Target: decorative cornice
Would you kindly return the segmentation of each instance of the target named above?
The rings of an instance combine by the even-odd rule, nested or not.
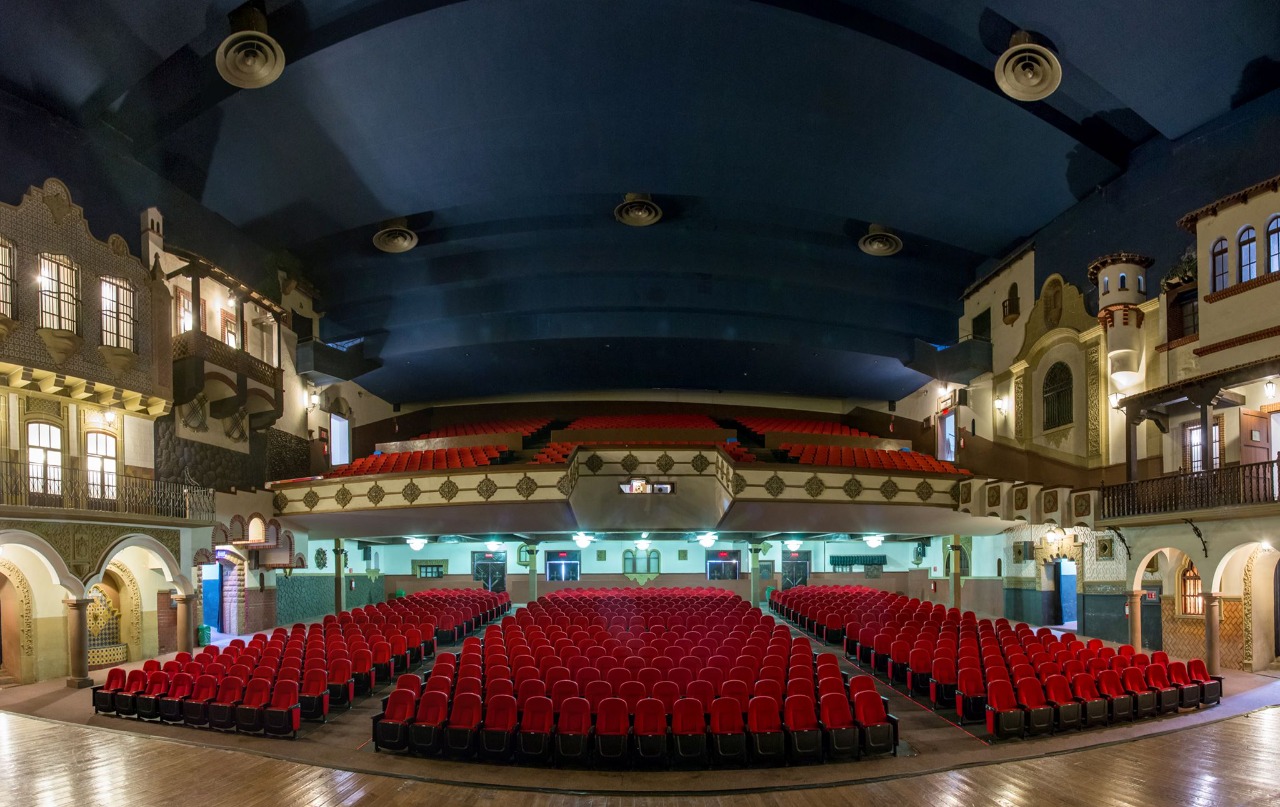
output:
[[[1188,344],[1192,344],[1199,341],[1199,334],[1195,333],[1162,344],[1155,347],[1156,353],[1162,353],[1184,346]]]
[[[1194,349],[1193,353],[1198,356],[1203,356],[1251,343],[1280,336],[1280,325],[1207,345]],[[1275,276],[1280,277],[1280,273]]]
[[[1227,298],[1235,296],[1265,285],[1280,281],[1280,272],[1270,272],[1268,273],[1244,282],[1234,284],[1223,289],[1209,293],[1203,296],[1204,302],[1211,304]]]
[[[1222,210],[1229,207],[1247,202],[1250,197],[1260,192],[1276,192],[1280,187],[1280,176],[1275,176],[1219,199],[1207,205],[1185,215],[1177,221],[1177,225],[1193,235],[1196,233],[1196,224],[1202,218],[1215,215]]]
[[[1095,258],[1089,265],[1087,269],[1088,280],[1095,285],[1097,284],[1097,275],[1102,269],[1115,264],[1131,264],[1146,269],[1154,264],[1154,259],[1137,253],[1117,252]]]

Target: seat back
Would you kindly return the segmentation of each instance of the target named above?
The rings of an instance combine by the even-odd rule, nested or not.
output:
[[[957,682],[957,676],[956,661],[949,657],[941,657],[933,659],[931,667],[931,677],[940,683],[947,684],[952,684]],[[851,698],[853,693],[851,680]],[[874,691],[874,684],[872,688]]]
[[[1170,662],[1167,668],[1168,677],[1171,683],[1181,686],[1190,686],[1192,682],[1188,673],[1186,663],[1179,661]]]
[[[784,704],[785,720],[786,726],[793,731],[814,730],[818,729],[816,711],[813,699],[806,695],[792,695],[787,697]]]
[[[819,703],[822,723],[827,729],[851,728],[853,724],[853,717],[848,698],[842,693],[830,693],[822,696]],[[880,703],[879,697],[875,696],[875,700]],[[864,695],[869,693],[858,693]]]
[[[352,679],[352,665],[350,659],[339,659],[330,663],[328,679],[329,683],[342,684]]]
[[[1097,687],[1102,695],[1109,697],[1118,697],[1126,694],[1125,690],[1121,682],[1120,675],[1113,670],[1108,669],[1100,672],[1096,675]]]
[[[245,683],[241,678],[234,676],[228,676],[221,681],[216,699],[216,703],[225,704],[233,703],[242,700]]]
[[[1159,689],[1166,689],[1170,687],[1170,683],[1165,666],[1160,664],[1149,664],[1145,668],[1135,667],[1135,670],[1141,669],[1145,670],[1145,677],[1148,684],[1152,687]]]
[[[626,701],[617,697],[604,698],[599,704],[596,725],[597,734],[607,736],[623,736],[627,734],[629,729],[629,718],[630,710]]]
[[[987,693],[988,705],[997,711],[1008,711],[1018,708],[1011,682],[1004,680],[995,680],[989,682],[987,686]]]
[[[574,697],[566,700],[562,706],[557,724],[557,731],[562,734],[583,735],[588,733],[591,727],[591,716],[590,705],[584,698]]]
[[[1049,675],[1044,682],[1044,687],[1046,698],[1051,701],[1058,704],[1070,702],[1074,699],[1067,679],[1062,675]]]
[[[409,673],[398,676],[396,686],[397,690],[403,689],[411,691],[416,699],[420,695],[423,684],[421,677],[416,674]]]
[[[208,674],[202,674],[195,681],[191,697],[194,700],[200,701],[213,699],[218,694],[218,680],[215,676]]]
[[[192,692],[194,685],[194,678],[190,674],[183,672],[175,674],[169,684],[168,696],[175,699],[180,699],[188,697]]]
[[[328,678],[328,674],[327,670],[320,668],[313,668],[304,672],[302,690],[301,694],[310,697],[321,695],[327,691]]]
[[[363,647],[352,651],[351,656],[351,661],[353,673],[368,673],[372,668],[373,660],[372,651]]]
[[[264,706],[269,702],[271,697],[272,681],[260,678],[254,678],[249,681],[245,688],[242,704],[249,707],[259,707]]]
[[[169,676],[163,671],[157,670],[149,673],[147,684],[145,691],[147,695],[154,696],[164,695],[167,691],[169,686]]]
[[[693,698],[682,698],[676,702],[672,715],[672,734],[683,735],[704,734],[706,730],[703,704],[698,700]]]
[[[518,713],[517,704],[513,695],[492,695],[486,700],[484,718],[484,728],[487,730],[509,732],[516,728]]]
[[[467,692],[455,696],[452,702],[449,714],[449,724],[450,728],[476,729],[479,725],[483,715],[482,701],[479,693]]]
[[[983,676],[980,670],[973,668],[970,668],[959,671],[957,682],[957,689],[962,693],[968,695],[980,695],[984,692]]]
[[[123,691],[133,693],[139,693],[145,691],[148,681],[148,672],[141,669],[135,669],[128,673],[123,686]]]
[[[416,707],[414,693],[407,689],[396,689],[391,692],[382,719],[389,722],[404,723],[411,722],[415,715]]]
[[[732,698],[718,698],[712,703],[710,715],[710,729],[713,734],[737,734],[742,733],[744,728],[741,707],[737,700]]]
[[[1142,670],[1136,667],[1129,667],[1124,669],[1121,675],[1123,684],[1125,689],[1135,692],[1141,692],[1149,689],[1147,682],[1143,675]]]
[[[778,700],[772,697],[759,695],[750,699],[748,706],[748,728],[752,733],[763,732],[781,732],[781,720]]]
[[[1071,680],[1072,692],[1076,697],[1087,700],[1092,700],[1100,697],[1094,677],[1085,673],[1080,673],[1073,676]]]
[[[418,703],[414,722],[420,724],[428,726],[440,726],[448,719],[449,701],[447,693],[436,691],[429,691],[424,693]]]
[[[857,723],[864,725],[870,725],[884,723],[888,720],[883,701],[877,693],[860,692],[855,696],[853,705]],[[827,723],[826,700],[824,697],[823,708],[823,721],[831,728],[831,724]],[[846,704],[845,711],[849,709]]]
[[[1187,669],[1191,680],[1202,683],[1211,681],[1205,662],[1201,659],[1195,658],[1187,661]]]

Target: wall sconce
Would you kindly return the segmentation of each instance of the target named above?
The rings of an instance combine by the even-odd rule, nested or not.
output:
[[[116,423],[117,416],[114,410],[109,409],[102,413],[103,420],[108,426],[112,426]]]
[[[1111,408],[1120,411],[1119,403],[1122,399],[1123,396],[1118,392],[1113,392],[1108,397]]]
[[[1276,391],[1276,385],[1274,380],[1268,380],[1264,385],[1264,393],[1266,397],[1271,398],[1275,397]]]
[[[313,411],[318,407],[319,399],[319,394],[317,390],[313,388],[311,388],[308,393],[307,402],[307,411],[309,412]]]
[[[1007,399],[1002,396],[994,399],[994,408],[999,414],[1003,415],[1007,412],[1008,404]]]

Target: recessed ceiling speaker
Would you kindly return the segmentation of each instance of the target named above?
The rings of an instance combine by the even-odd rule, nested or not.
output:
[[[624,196],[624,201],[615,208],[614,214],[617,221],[626,225],[634,227],[645,227],[656,223],[663,217],[662,209],[654,202],[649,194],[637,193],[629,193]]]
[[[373,237],[372,241],[376,248],[384,252],[395,254],[407,252],[415,247],[419,241],[416,233],[408,227],[407,220],[403,218],[399,218],[384,222],[379,230]]]
[[[285,55],[278,42],[267,33],[267,23],[264,7],[260,0],[256,0],[240,7],[229,15],[233,32],[218,47],[215,59],[218,72],[227,83],[243,89],[253,89],[267,86],[280,77],[285,65]]]
[[[858,239],[858,246],[865,254],[880,257],[893,255],[902,249],[903,243],[901,238],[879,225],[871,224],[867,234]]]
[[[1042,100],[1052,94],[1059,87],[1062,77],[1062,67],[1056,55],[1048,48],[1033,41],[1031,34],[1018,30],[1011,39],[1009,48],[999,57],[995,67],[995,77],[998,85],[1005,94],[1016,100],[1026,102]]]

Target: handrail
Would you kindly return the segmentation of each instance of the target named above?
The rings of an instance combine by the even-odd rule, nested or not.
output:
[[[203,332],[192,330],[175,335],[173,342],[173,356],[175,360],[191,356],[195,356],[206,359],[221,367],[234,371],[270,387],[279,387],[282,383],[283,371],[239,348],[233,347]]]
[[[75,509],[206,522],[215,521],[215,498],[213,489],[116,473],[81,469],[71,469],[18,462],[0,462],[0,505],[49,509]]]
[[[1107,519],[1230,506],[1280,503],[1280,459],[1263,462],[1232,466],[1187,474],[1183,473],[1152,479],[1102,486],[1100,494],[1102,519]]]

